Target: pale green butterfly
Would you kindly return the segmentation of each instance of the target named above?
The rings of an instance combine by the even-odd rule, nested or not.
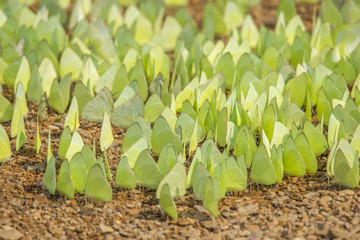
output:
[[[204,198],[206,186],[208,178],[209,177],[213,178],[212,176],[202,163],[198,163],[196,167],[193,176],[193,187],[194,193],[197,199],[203,200]],[[217,200],[220,199],[222,194],[220,185],[218,181],[214,180],[213,182],[215,194]]]
[[[80,78],[81,70],[83,67],[83,62],[81,59],[75,52],[71,47],[66,47],[62,53],[61,56],[59,63],[60,76],[63,78],[70,73],[71,73],[71,78],[68,79],[72,81],[73,82],[77,81]],[[75,13],[76,6],[74,10]]]
[[[99,164],[94,164],[96,165],[93,165],[88,174],[85,185],[85,195],[91,198],[92,199],[106,202],[112,200],[112,190],[110,185],[107,181],[103,172]]]
[[[291,135],[288,135],[284,142],[284,147],[283,145],[284,151],[284,169],[285,173],[291,176],[303,176],[305,173],[305,162],[301,154],[296,146],[294,141]]]
[[[25,116],[28,112],[28,106],[27,108],[26,98],[24,90],[24,88],[21,82],[19,82],[17,86],[15,97],[15,103],[19,105],[19,107],[21,115]]]
[[[271,152],[270,156],[271,160],[276,172],[276,181],[277,183],[281,183],[283,176],[284,171],[283,158],[283,154],[282,147],[280,144],[277,149],[274,145],[271,149],[270,152]]]
[[[151,139],[152,147],[154,154],[159,155],[163,147],[170,142],[174,144],[175,149],[177,153],[181,152],[183,147],[182,146],[181,140],[179,138],[173,131],[169,125],[166,121],[161,115],[155,122],[153,127]]]
[[[66,109],[69,103],[70,95],[71,78],[71,74],[68,74],[61,79],[59,83],[57,79],[53,79],[51,86],[49,98],[49,105],[58,112],[62,114]]]
[[[251,166],[251,173],[250,178],[255,182],[260,184],[269,185],[275,184],[277,179],[275,178],[277,177],[275,168],[270,158],[269,157],[268,153],[264,144],[261,144],[256,151],[253,157],[252,165]]]
[[[64,127],[69,126],[71,131],[72,132],[73,132],[78,129],[79,125],[79,118],[78,105],[76,97],[73,97],[72,101],[69,108],[67,115],[65,120]]]
[[[143,133],[140,126],[137,122],[134,122],[127,130],[124,137],[122,145],[122,152],[125,152],[130,149],[130,147],[142,138],[144,134]]]
[[[189,189],[193,184],[193,174],[195,170],[197,165],[201,162],[202,162],[201,151],[201,150],[199,147],[196,151],[194,156],[191,162],[191,164],[188,171],[187,180],[187,184],[186,184]]]
[[[161,181],[157,189],[156,196],[158,198],[160,198],[162,186],[166,184],[168,184],[170,189],[171,195],[174,198],[178,198],[184,196],[186,191],[186,171],[182,161],[177,161],[173,168],[170,171]]]
[[[295,144],[296,146],[303,158],[305,163],[306,172],[311,173],[316,173],[317,169],[317,161],[316,157],[311,148],[305,136],[301,131],[296,137],[295,140]]]
[[[173,167],[177,161],[177,154],[172,143],[167,144],[169,145],[165,145],[161,151],[157,162],[160,170],[163,174],[165,176]]]
[[[133,168],[135,164],[140,153],[146,149],[150,149],[148,147],[147,141],[143,138],[140,138],[137,142],[132,145],[124,154],[123,152],[123,157],[126,157],[131,168]]]
[[[15,101],[13,114],[11,120],[11,128],[10,137],[12,138],[16,137],[16,136],[18,132],[19,125],[20,119],[22,115],[21,114],[20,108],[20,104],[19,104]]]
[[[335,156],[334,163],[334,178],[336,182],[346,187],[351,188],[355,188],[359,186],[359,162],[358,158],[359,154],[357,151],[356,153],[351,159],[347,159],[341,150],[338,150]]]
[[[18,132],[16,136],[16,151],[17,151],[25,144],[26,140],[26,136],[25,129],[24,120],[22,115],[20,115],[20,119],[18,128]]]
[[[87,170],[88,171],[90,171],[91,167],[95,164],[96,164],[96,158],[94,152],[93,152],[88,144],[86,144],[82,147],[81,152],[81,153],[83,157]]]
[[[72,177],[75,190],[80,193],[84,193],[85,185],[85,183],[88,173],[83,157],[80,151],[74,155],[69,163],[71,175]]]
[[[56,175],[55,158],[53,157],[51,157],[47,164],[43,179],[43,183],[50,193],[50,194],[54,195],[55,194],[56,186]]]
[[[10,102],[4,96],[0,94],[0,122],[4,122],[8,121],[12,118],[13,112],[13,108]]]
[[[203,202],[204,207],[210,212],[212,216],[217,217],[218,213],[218,202],[219,198],[216,195],[216,190],[214,185],[214,181],[216,181],[210,175],[207,179],[205,187]]]
[[[167,183],[163,185],[162,186],[160,196],[160,206],[166,213],[170,215],[170,217],[176,220],[178,216],[177,213],[176,206],[174,202],[173,198],[171,195],[170,188],[168,184]]]
[[[122,187],[130,189],[134,189],[136,187],[137,181],[136,177],[129,164],[126,158],[127,157],[122,157],[119,162],[117,169],[116,176],[116,184]]]
[[[112,181],[112,174],[111,174],[108,160],[107,156],[106,151],[104,151],[105,167],[105,172],[106,176],[109,181]]]
[[[36,130],[35,145],[34,143],[35,147],[35,150],[37,154],[40,152],[41,145],[41,141],[39,131],[39,118],[37,115],[37,125]]]
[[[69,147],[67,150],[65,159],[72,159],[72,158],[77,152],[81,151],[81,150],[84,145],[83,141],[80,135],[76,130],[73,134]]]
[[[85,86],[82,82],[78,81],[75,86],[73,93],[73,96],[77,98],[78,104],[79,116],[82,116],[83,109],[88,102],[92,100],[93,100],[93,96],[89,89]]]
[[[245,160],[244,155],[240,156],[244,156],[237,162],[233,156],[228,158],[224,161],[225,165],[227,182],[226,180],[226,190],[231,191],[241,191],[247,188],[247,172]]]
[[[113,111],[113,107],[114,103],[113,98],[111,92],[108,88],[103,88],[95,97],[95,98],[86,103],[82,110],[82,115],[83,119],[90,121],[101,123],[102,122],[104,117],[104,113],[107,112],[108,115],[111,116],[111,112]]]
[[[119,127],[127,129],[134,121],[135,118],[140,116],[144,116],[144,106],[143,101],[140,95],[139,94],[135,94],[134,96],[114,109],[111,116],[111,122],[115,125]]]
[[[113,133],[112,135],[112,130],[110,120],[108,115],[105,111],[104,116],[103,123],[102,125],[100,139],[100,143],[101,151],[105,151],[104,152],[110,147],[114,140]]]
[[[163,175],[160,170],[156,163],[152,157],[148,149],[145,149],[145,150],[141,152],[137,159],[133,168],[133,170],[138,182],[137,181],[138,185],[146,187],[152,189],[156,189],[158,186],[163,177]]]
[[[71,131],[69,126],[66,126],[63,131],[60,138],[58,150],[58,154],[61,159],[65,159],[66,158],[66,154],[70,145],[70,143],[72,138]]]
[[[1,124],[0,125],[0,162],[3,162],[8,160],[11,156],[11,150],[10,145],[9,138],[5,130]]]
[[[66,159],[65,159],[62,164],[59,171],[58,180],[56,187],[59,192],[64,195],[71,199],[72,198],[74,198],[74,185],[72,179],[70,170],[69,161]]]
[[[51,145],[51,133],[49,129],[48,135],[48,139],[47,154],[47,163],[53,155]]]
[[[152,94],[147,101],[144,107],[144,118],[146,119],[150,118],[150,121],[153,122],[158,118],[164,109],[165,107],[159,96],[156,94]]]
[[[307,120],[305,120],[303,127],[303,131],[308,141],[311,148],[316,156],[318,156],[325,152],[328,148],[328,144],[326,139],[324,135],[314,126],[313,126],[311,122]]]

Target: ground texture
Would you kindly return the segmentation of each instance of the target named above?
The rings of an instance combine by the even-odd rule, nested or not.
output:
[[[171,220],[160,208],[154,192],[143,189],[124,190],[113,185],[114,199],[107,204],[92,202],[81,195],[76,195],[74,200],[69,200],[58,194],[51,196],[43,185],[42,178],[44,173],[48,130],[53,135],[52,150],[56,153],[60,135],[63,129],[64,116],[58,116],[50,109],[48,118],[41,121],[42,150],[40,154],[35,154],[34,143],[36,128],[36,115],[37,105],[29,104],[30,111],[25,120],[28,141],[20,151],[14,153],[10,161],[3,164],[0,169],[0,239],[28,239],[49,238],[70,239],[74,238],[87,239],[103,238],[108,239],[128,238],[151,239],[163,238],[198,239],[232,239],[236,238],[255,239],[360,239],[360,190],[342,189],[326,176],[325,171],[320,171],[316,174],[298,178],[285,177],[282,183],[269,187],[252,184],[244,191],[230,194],[219,202],[219,217],[212,218],[190,192],[184,197],[176,202],[179,215],[178,221]],[[277,0],[265,1],[250,11],[257,25],[264,25],[269,28],[273,28],[276,21]],[[115,142],[107,152],[113,175],[119,160],[124,130],[113,127]],[[86,143],[92,145],[92,138],[99,139],[101,125],[82,121],[79,132]],[[311,31],[313,11],[318,11],[318,5],[298,4],[297,8],[308,30]],[[201,27],[202,12],[206,0],[192,0],[187,8]],[[10,89],[4,88],[4,95],[13,102],[13,94]],[[10,122],[3,124],[8,133],[10,130]],[[15,145],[14,138],[11,146]],[[323,163],[320,157],[319,164]]]

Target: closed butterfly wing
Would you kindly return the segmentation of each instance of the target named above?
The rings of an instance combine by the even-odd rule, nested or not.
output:
[[[48,108],[48,104],[47,95],[45,91],[41,98],[41,100],[39,106],[37,116],[43,119],[45,119],[47,116]]]
[[[152,189],[156,189],[158,186],[163,177],[163,176],[161,172],[156,163],[152,157],[149,151],[147,149],[140,153],[140,154],[137,159],[133,168],[134,173],[138,181],[138,185],[146,187]]]
[[[170,188],[168,184],[164,184],[161,189],[160,200],[160,207],[172,218],[176,220],[178,216],[177,213],[176,206],[173,199],[171,195]]]
[[[153,127],[151,139],[152,147],[154,154],[159,155],[162,148],[166,145],[171,142],[174,146],[177,153],[180,153],[182,150],[182,144],[178,136],[175,134],[166,121],[161,115],[155,122]]]
[[[127,130],[123,140],[122,147],[122,152],[126,152],[130,147],[142,138],[144,134],[143,133],[138,123],[136,122],[134,122]]]
[[[16,137],[16,151],[17,151],[25,144],[26,140],[25,126],[23,118],[21,114],[18,129],[18,131]]]
[[[205,187],[203,203],[204,207],[210,212],[212,216],[217,217],[218,213],[218,200],[219,200],[216,195],[216,185],[215,187],[214,182],[215,180],[211,177],[209,176],[207,179]]]
[[[230,157],[225,160],[226,162],[225,167],[226,165],[226,175],[227,179],[226,183],[226,190],[231,191],[241,191],[247,188],[247,172],[245,160],[244,158],[240,165],[239,166],[234,157]]]
[[[267,185],[271,185],[276,183],[276,172],[274,167],[270,159],[266,149],[264,145],[263,144],[258,147],[258,148],[253,157],[253,161],[252,162],[250,178],[255,182],[261,184]]]
[[[4,162],[8,160],[11,156],[11,150],[10,145],[9,138],[5,130],[1,124],[0,125],[0,162]]]
[[[163,174],[165,176],[173,167],[177,161],[178,156],[176,152],[172,143],[168,144],[169,145],[164,146],[160,153],[158,160],[158,164],[159,168]]]
[[[296,146],[292,136],[288,136],[285,141],[284,146],[284,172],[289,175],[292,176],[303,176],[305,173],[305,162],[301,154]]]
[[[137,181],[136,177],[134,173],[130,167],[126,158],[127,157],[122,157],[119,162],[117,169],[116,176],[116,184],[124,188],[133,189],[136,187]]]
[[[102,151],[106,151],[112,144],[114,140],[113,133],[112,135],[112,130],[110,120],[108,115],[105,111],[104,116],[103,123],[102,125],[100,139],[100,146]]]
[[[64,113],[69,103],[70,95],[71,75],[65,75],[60,81],[59,83],[57,79],[53,80],[51,86],[49,98],[49,105],[59,113]]]
[[[83,119],[90,121],[101,123],[102,122],[104,117],[104,113],[107,112],[107,113],[110,117],[113,110],[113,106],[114,104],[112,95],[109,89],[107,88],[103,88],[95,97],[95,98],[86,103],[82,111],[82,115]]]
[[[82,155],[81,152],[79,152],[75,154],[69,163],[71,174],[72,177],[75,190],[80,193],[84,193],[85,186],[85,182],[87,177],[88,172]]]
[[[316,173],[317,169],[317,160],[304,134],[303,133],[299,133],[296,137],[295,140],[295,144],[304,160],[305,164],[306,172],[311,173]]]
[[[90,198],[95,200],[107,202],[112,200],[112,189],[110,185],[107,181],[103,172],[99,164],[95,164],[90,170],[86,180],[85,187],[85,195]]]
[[[67,159],[65,160],[64,160],[60,168],[59,172],[57,185],[56,187],[59,192],[64,195],[71,199],[72,198],[74,198],[74,186],[71,175],[69,163]]]
[[[129,128],[134,121],[135,118],[140,116],[144,116],[144,106],[143,101],[140,95],[136,93],[136,95],[120,105],[113,110],[111,117],[111,122],[115,125],[119,127],[127,129],[128,128]]]
[[[84,144],[82,139],[78,132],[75,131],[73,134],[68,150],[67,150],[65,158],[68,159],[72,159],[72,158],[76,153],[81,151]]]
[[[316,128],[312,124],[310,121],[307,120],[304,122],[303,131],[308,141],[311,148],[316,156],[318,156],[325,152],[328,148],[328,144],[324,135]]]
[[[55,194],[56,186],[56,173],[55,158],[53,157],[51,157],[47,164],[43,179],[43,183],[50,193],[50,194],[54,195]]]
[[[359,174],[358,153],[354,155],[352,161],[356,161],[358,162],[350,166],[349,162],[341,150],[338,150],[335,156],[334,165],[334,178],[336,182],[346,187],[351,188],[355,188],[359,186]],[[355,167],[355,169],[352,168]]]
[[[71,131],[72,132],[73,132],[78,129],[79,125],[79,118],[78,105],[76,97],[73,97],[72,101],[69,108],[67,115],[65,120],[64,127],[69,126]]]
[[[69,126],[66,126],[63,131],[60,138],[58,150],[58,154],[61,159],[65,159],[66,158],[66,154],[70,145],[70,143],[72,139],[71,131]]]
[[[87,171],[89,172],[91,168],[95,163],[96,165],[96,159],[95,155],[88,144],[86,144],[82,147],[81,151],[82,157],[83,155],[84,162],[86,166]]]
[[[182,162],[181,161],[177,161],[173,168],[170,171],[162,180],[159,185],[157,189],[156,196],[158,198],[160,198],[161,192],[163,185],[168,184],[168,185],[170,189],[171,195],[173,198],[177,198],[181,197],[185,195],[186,189],[186,171],[184,166]]]
[[[4,122],[8,121],[12,118],[13,112],[13,108],[10,102],[2,95],[0,95],[0,122]]]

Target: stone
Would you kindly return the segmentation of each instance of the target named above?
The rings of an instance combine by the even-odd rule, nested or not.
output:
[[[342,190],[339,194],[341,196],[347,196],[345,195],[351,196],[355,194],[354,190],[350,189],[344,189],[346,190]]]
[[[80,213],[86,215],[91,215],[93,212],[93,206],[92,204],[88,204],[80,208]]]
[[[245,229],[238,231],[238,235],[241,237],[245,237],[250,235],[251,233],[251,232]]]
[[[132,204],[128,203],[127,205],[126,203],[126,207],[130,209],[132,209],[136,207]]]
[[[207,213],[207,211],[203,206],[199,205],[194,205],[194,210],[201,213]]]
[[[212,231],[218,229],[219,227],[217,223],[214,221],[209,220],[205,221],[201,221],[201,226],[209,230],[210,231]]]
[[[186,226],[191,225],[191,222],[190,221],[186,219],[180,218],[177,222],[179,226]]]
[[[249,231],[251,232],[255,232],[260,231],[260,227],[258,225],[245,223],[245,228]]]
[[[102,223],[100,223],[99,226],[101,232],[104,233],[112,233],[114,231],[113,228]]]
[[[319,199],[318,202],[319,205],[326,208],[327,206],[327,202],[322,199]]]
[[[17,230],[12,228],[8,228],[10,229],[4,229],[0,230],[0,238],[6,240],[15,240],[19,239],[23,237],[23,234]]]
[[[238,208],[237,211],[239,214],[244,215],[251,215],[257,213],[258,209],[259,209],[258,204],[249,204],[251,205],[247,205],[243,207]]]
[[[265,197],[266,200],[271,200],[275,198],[276,197],[276,193],[274,192],[269,192]]]
[[[321,197],[321,198],[324,202],[328,202],[333,200],[331,196],[328,195],[326,196]]]
[[[278,197],[274,199],[273,199],[272,203],[275,204],[281,204],[288,200],[289,198],[289,196],[280,196],[282,197]]]
[[[64,233],[64,231],[62,227],[59,227],[52,225],[49,227],[49,232],[53,234],[55,236],[63,235]]]
[[[330,233],[332,237],[337,238],[341,238],[341,239],[345,238],[350,234],[345,230],[341,229],[337,226],[336,226],[332,228],[330,228]]]
[[[313,199],[319,197],[320,193],[319,195],[319,192],[310,192],[304,195],[304,197],[308,199]]]

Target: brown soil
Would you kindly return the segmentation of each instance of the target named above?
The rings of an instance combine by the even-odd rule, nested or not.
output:
[[[76,194],[74,200],[69,200],[57,193],[52,197],[42,184],[42,178],[44,173],[48,130],[52,135],[52,151],[56,153],[60,135],[63,129],[64,115],[57,116],[62,120],[57,120],[56,113],[50,110],[48,119],[41,120],[40,134],[42,141],[41,154],[35,154],[34,143],[36,128],[36,104],[29,104],[29,113],[26,117],[27,142],[21,150],[13,153],[11,160],[3,164],[0,169],[0,239],[35,239],[52,238],[70,239],[74,238],[89,239],[108,239],[129,238],[150,239],[165,238],[196,239],[201,238],[232,239],[237,238],[260,239],[329,239],[333,238],[360,239],[360,189],[350,190],[342,189],[326,176],[325,172],[321,171],[316,174],[297,178],[284,177],[283,183],[268,187],[249,183],[247,190],[230,194],[219,202],[219,217],[212,218],[189,191],[186,196],[176,202],[179,215],[178,221],[171,220],[160,208],[154,192],[145,189],[125,190],[113,185],[113,200],[105,204],[91,201],[82,195]],[[274,27],[277,1],[263,1],[261,5],[250,11],[257,24],[264,24],[270,28]],[[113,176],[121,153],[121,144],[124,131],[118,128],[113,128],[115,142],[107,152]],[[81,121],[79,132],[86,143],[91,145],[94,137],[99,140],[100,124]],[[306,23],[312,17],[313,5],[297,5],[308,29],[311,29],[311,22]],[[190,1],[190,6],[196,8],[192,13],[197,20],[206,1]],[[7,98],[13,101],[13,94],[5,86],[4,91]],[[10,122],[3,124],[9,134]],[[11,145],[15,146],[15,139],[11,139]]]
[[[250,12],[257,26],[265,25],[266,27],[271,29],[275,28],[276,22],[276,15],[277,7],[281,0],[262,0],[260,4],[250,10]],[[318,14],[320,5],[318,4],[296,3],[296,8],[298,13],[302,19],[307,30],[310,31],[312,30],[313,14]]]

